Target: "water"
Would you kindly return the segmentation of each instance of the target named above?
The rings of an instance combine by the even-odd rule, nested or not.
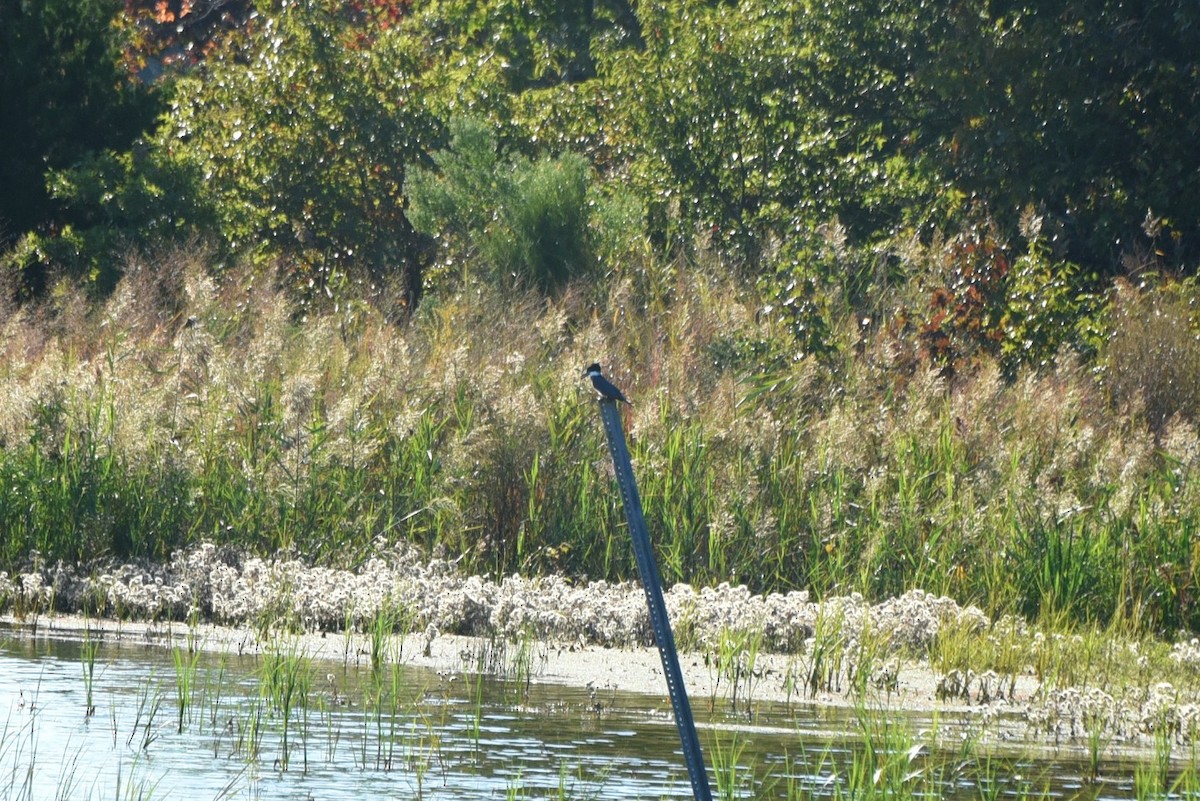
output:
[[[450,676],[396,665],[377,672],[340,661],[305,660],[282,644],[276,666],[299,665],[308,680],[305,706],[294,702],[288,710],[266,680],[268,660],[254,656],[197,654],[124,640],[32,639],[0,630],[0,799],[366,799],[371,798],[496,799],[508,798],[685,799],[692,797],[666,699],[458,674]],[[826,798],[846,779],[851,755],[863,745],[853,713],[803,706],[760,706],[752,723],[709,713],[705,699],[694,699],[711,777],[728,788],[727,797]],[[930,754],[927,746],[904,769],[940,771],[933,785],[943,797],[978,798],[990,786],[1000,798],[1020,798],[1023,791],[1056,798],[1133,798],[1132,764],[1106,760],[1103,783],[1083,782],[1084,768],[1078,756],[1033,755],[1027,746],[995,761],[991,773],[955,768],[953,752]],[[93,713],[88,716],[84,650],[94,646]],[[894,722],[916,732],[936,724],[913,715]],[[180,732],[178,695],[181,685],[187,698]]]

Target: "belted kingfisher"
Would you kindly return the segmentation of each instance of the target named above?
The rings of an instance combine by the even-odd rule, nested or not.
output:
[[[589,378],[594,388],[603,399],[610,399],[632,405],[625,397],[622,392],[604,377],[599,363],[593,363],[584,370],[583,375]]]

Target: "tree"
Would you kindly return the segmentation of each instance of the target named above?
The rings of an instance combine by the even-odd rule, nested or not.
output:
[[[10,246],[23,234],[33,231],[51,232],[73,222],[71,214],[53,198],[47,184],[47,172],[71,167],[104,151],[128,151],[134,139],[147,129],[160,109],[159,99],[151,89],[132,80],[119,66],[120,48],[111,25],[120,8],[119,0],[0,0],[0,187],[0,248]],[[27,278],[35,287],[41,283],[41,264],[27,264]]]
[[[405,180],[411,165],[423,161],[440,136],[440,124],[424,107],[418,55],[412,40],[391,28],[357,28],[334,0],[298,0],[261,14],[229,43],[213,51],[200,69],[179,79],[178,97],[164,140],[173,141],[207,178],[201,202],[215,209],[223,235],[234,249],[289,256],[299,284],[323,288],[340,275],[378,284],[384,278],[399,277],[403,304],[410,310],[420,298],[423,270],[431,255],[430,243],[415,231],[406,214]]]
[[[253,0],[123,0],[124,11],[119,20],[125,39],[123,54],[127,68],[148,83],[157,80],[172,65],[195,66],[215,47],[222,36],[243,26],[255,11]]]
[[[648,7],[643,13],[647,48],[616,61],[615,76],[638,139],[646,145],[648,182],[664,201],[676,202],[685,223],[699,225],[738,250],[744,262],[754,266],[770,240],[817,228],[837,218],[855,242],[892,230],[906,209],[920,206],[933,191],[917,173],[915,155],[908,143],[912,125],[907,78],[920,54],[911,45],[931,16],[899,3],[877,0],[868,9],[843,3],[773,3],[757,0],[725,5],[687,0]]]
[[[1200,6],[1187,0],[1105,0],[1101,2],[1049,1],[951,4],[946,10],[950,35],[916,73],[920,96],[922,146],[939,168],[964,194],[983,199],[1011,232],[1027,203],[1039,204],[1052,218],[1056,249],[1109,271],[1118,270],[1120,253],[1157,246],[1180,263],[1200,252],[1200,152],[1193,143],[1200,134]]]
[[[630,47],[640,48],[643,44],[641,22],[631,0],[439,0],[422,5],[418,15],[421,25],[430,32],[436,50],[465,57],[464,62],[473,66],[482,60],[493,61],[506,90],[513,91],[586,81],[597,76],[596,58],[615,49]]]

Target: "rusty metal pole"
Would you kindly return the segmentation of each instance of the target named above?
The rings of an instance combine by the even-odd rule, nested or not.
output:
[[[617,401],[601,398],[599,404],[641,580],[644,590],[655,640],[659,651],[695,801],[711,801],[711,790],[666,608],[657,566],[647,531],[640,499],[627,447]]]

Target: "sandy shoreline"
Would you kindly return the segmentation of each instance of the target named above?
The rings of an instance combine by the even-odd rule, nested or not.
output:
[[[351,570],[311,566],[292,558],[265,559],[202,545],[159,565],[115,565],[104,568],[43,567],[11,577],[0,572],[0,624],[32,636],[81,636],[86,626],[127,640],[166,644],[191,640],[205,649],[254,654],[286,643],[315,658],[371,664],[371,630],[412,632],[388,647],[392,660],[446,674],[501,672],[518,651],[532,681],[666,697],[661,661],[652,641],[643,591],[636,583],[576,582],[561,576],[487,578],[460,574],[452,561],[425,558],[404,544],[381,547],[378,556]],[[1180,744],[1200,741],[1200,688],[1200,641],[1176,644],[1168,657],[1178,665],[1179,688],[1144,669],[1138,642],[1100,643],[1109,656],[1138,660],[1130,687],[1074,671],[1083,686],[1038,681],[1032,663],[1001,675],[986,669],[987,657],[966,650],[955,657],[977,659],[977,670],[938,672],[929,660],[943,637],[969,637],[970,648],[1032,646],[1041,658],[1073,658],[1061,634],[1042,635],[1020,620],[992,621],[978,609],[918,590],[873,604],[856,594],[815,600],[805,591],[759,595],[739,586],[695,588],[679,583],[665,596],[692,705],[772,702],[847,707],[865,703],[873,708],[967,718],[985,735],[1028,743],[1069,742],[1098,731],[1117,745],[1142,746],[1164,731]]]
[[[0,616],[0,627],[30,638],[82,638],[86,631],[127,641],[170,647],[192,641],[201,649],[217,653],[260,654],[281,640],[318,659],[333,663],[370,664],[370,635],[331,632],[274,635],[265,642],[251,628],[173,622],[151,623],[89,618],[78,615],[43,615],[35,619],[20,620],[9,614]],[[526,643],[533,681],[667,697],[658,649],[644,646],[610,647],[549,641]],[[1038,685],[1032,677],[1018,678],[1013,699],[979,704],[937,697],[938,676],[926,666],[909,662],[899,666],[894,689],[870,693],[894,708],[916,711],[993,714],[1000,708],[1020,706],[1030,701]],[[448,674],[472,671],[484,652],[507,648],[511,651],[523,645],[510,641],[499,645],[491,638],[449,634],[427,635],[417,633],[391,637],[388,651],[402,664]],[[794,686],[801,663],[797,656],[767,653],[757,654],[749,690],[751,702],[800,703],[849,707],[855,700],[849,693],[819,692],[811,694]],[[680,660],[689,694],[693,698],[731,701],[735,690],[703,653],[681,652]],[[747,685],[743,682],[737,689],[744,702]]]

